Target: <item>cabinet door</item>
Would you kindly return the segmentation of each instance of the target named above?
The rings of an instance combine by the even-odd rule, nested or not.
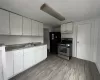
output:
[[[41,52],[40,48],[41,49],[40,47],[36,47],[35,49],[36,55],[35,53],[36,57],[36,64],[40,62],[41,62],[42,58],[41,60],[42,57]]]
[[[36,63],[38,63],[44,60],[47,56],[47,46],[39,46],[38,48],[37,46],[35,53],[36,51]]]
[[[41,58],[41,61],[47,58],[47,45],[42,45],[44,46],[40,46],[41,53],[40,51]]]
[[[72,32],[73,28],[73,24],[72,23],[68,23],[66,29],[68,32]]]
[[[13,63],[13,56],[14,52],[12,51],[8,51],[10,52],[6,52],[7,57],[6,55],[7,67],[7,77],[8,79],[12,77],[13,75],[13,68],[14,70]]]
[[[30,19],[23,17],[23,35],[31,35],[31,31],[32,33],[31,28],[31,19]]]
[[[10,14],[10,25],[11,35],[22,35],[22,17],[18,15],[11,13]]]
[[[38,36],[38,22],[37,22],[33,20],[32,21],[32,36]]]
[[[2,64],[2,56],[1,58],[2,55],[0,50],[0,80],[3,80],[3,75]]]
[[[34,55],[35,51],[34,53],[33,48],[27,48],[29,49],[24,49],[24,69],[27,69],[31,67],[35,64],[35,56]]]
[[[18,50],[14,51],[14,75],[15,75],[23,71],[23,50]]]
[[[39,23],[39,36],[43,36],[43,23]]]
[[[5,11],[0,9],[0,34],[7,35],[11,34],[10,33],[9,28],[9,12]]]
[[[62,24],[61,27],[61,33],[65,33],[66,31],[66,24]]]
[[[42,58],[43,60],[47,58],[47,45],[43,45],[43,47],[42,51],[43,49],[42,53],[43,55],[42,54],[43,57]]]

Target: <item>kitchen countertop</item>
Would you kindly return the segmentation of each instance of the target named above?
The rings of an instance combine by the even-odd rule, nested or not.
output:
[[[19,44],[10,45],[6,45],[5,48],[6,51],[10,51],[22,49],[34,47],[38,46],[45,45],[45,44],[39,42],[37,43],[31,43]]]

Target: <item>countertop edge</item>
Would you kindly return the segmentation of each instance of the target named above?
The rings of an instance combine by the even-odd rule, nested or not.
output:
[[[18,48],[15,49],[5,50],[5,52],[13,51],[26,49],[29,48],[42,46],[47,45],[48,44],[42,44],[40,45],[32,46],[28,47]]]

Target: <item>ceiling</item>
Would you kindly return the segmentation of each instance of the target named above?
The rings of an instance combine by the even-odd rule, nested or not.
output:
[[[47,24],[55,26],[60,24],[63,23],[69,22],[72,21],[77,21],[89,19],[99,16],[100,16],[100,0],[0,0],[0,7],[11,11],[19,14],[33,19],[44,23]],[[46,3],[54,9],[59,13],[67,19],[64,21],[60,21],[56,19],[48,14],[43,12],[43,11],[40,10],[40,6],[44,3]]]

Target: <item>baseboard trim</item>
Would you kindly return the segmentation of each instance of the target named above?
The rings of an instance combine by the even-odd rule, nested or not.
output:
[[[100,74],[100,65],[96,63],[97,68]]]

